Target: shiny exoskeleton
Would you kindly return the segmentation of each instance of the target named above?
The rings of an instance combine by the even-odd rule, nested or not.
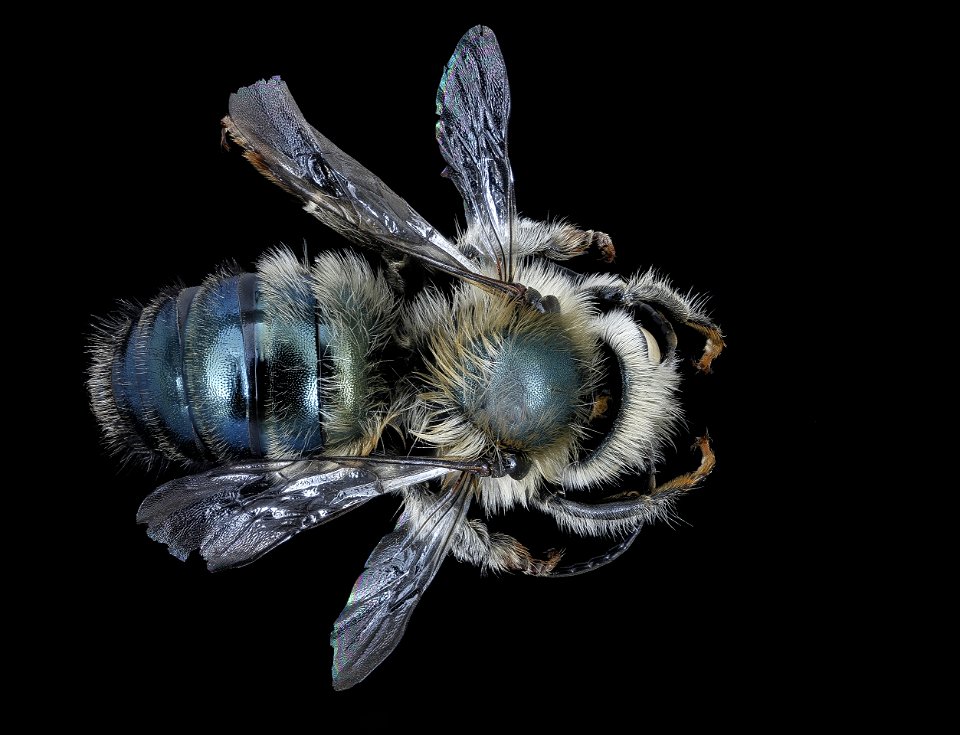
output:
[[[325,254],[309,270],[280,249],[263,257],[256,273],[221,273],[208,278],[202,285],[160,295],[141,310],[120,317],[105,331],[93,373],[93,407],[105,426],[126,441],[114,446],[150,459],[161,456],[177,460],[207,462],[266,457],[297,457],[331,448],[343,453],[370,452],[381,427],[369,417],[382,414],[387,398],[375,351],[395,326],[396,311],[392,292],[363,259],[347,254]]]
[[[699,298],[678,292],[658,273],[581,275],[553,263],[593,251],[609,262],[615,251],[608,235],[566,224],[537,222],[518,217],[506,140],[511,97],[502,55],[491,30],[478,26],[465,33],[444,71],[437,97],[437,137],[449,176],[463,196],[467,226],[453,242],[442,235],[378,178],[307,123],[284,82],[274,76],[231,94],[224,132],[260,172],[302,201],[305,210],[355,243],[389,256],[388,277],[351,251],[323,253],[310,267],[282,248],[262,256],[254,273],[220,272],[197,287],[165,292],[142,309],[129,309],[104,323],[94,342],[89,384],[92,404],[111,449],[132,456],[181,460],[195,473],[165,483],[144,500],[137,518],[180,559],[198,550],[211,570],[243,566],[303,531],[320,525],[379,495],[398,494],[404,507],[396,527],[373,551],[332,631],[334,687],[347,689],[368,676],[395,648],[415,607],[447,554],[485,569],[554,577],[591,571],[622,555],[646,523],[672,516],[675,500],[709,475],[715,461],[707,438],[697,440],[702,462],[692,471],[658,484],[655,471],[682,422],[680,387],[685,355],[706,373],[725,343]],[[559,552],[539,558],[514,538],[467,514],[473,503],[487,518],[517,507],[543,512],[567,532],[619,538],[607,552],[584,562],[561,565]],[[398,255],[453,278],[448,284],[430,283],[418,294],[399,293]],[[586,503],[573,493],[597,492],[628,476],[645,475],[644,490],[613,493]]]

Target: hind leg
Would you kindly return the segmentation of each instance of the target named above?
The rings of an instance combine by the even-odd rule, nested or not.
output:
[[[605,535],[632,529],[627,537],[603,554],[581,563],[564,566],[556,566],[549,572],[549,576],[571,576],[588,572],[606,565],[622,555],[632,544],[644,526],[655,520],[669,520],[673,513],[675,499],[698,486],[712,471],[715,465],[715,457],[707,437],[700,437],[695,446],[701,451],[701,462],[697,468],[658,486],[651,479],[651,487],[645,494],[635,491],[623,493],[594,504],[571,501],[561,496],[552,496],[542,502],[541,509],[554,517],[558,524],[581,535]]]
[[[549,575],[556,566],[561,556],[560,552],[551,552],[546,560],[536,559],[523,544],[511,536],[500,533],[490,533],[486,525],[480,520],[472,520],[461,525],[451,551],[458,560],[471,563],[481,568],[482,572],[520,571],[534,576]]]

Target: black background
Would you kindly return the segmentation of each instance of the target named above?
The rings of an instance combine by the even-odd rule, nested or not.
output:
[[[280,242],[313,252],[342,244],[233,152],[220,149],[220,123],[230,91],[266,76],[282,75],[311,123],[388,183],[441,231],[452,235],[462,208],[455,187],[439,176],[443,163],[433,137],[435,91],[444,64],[464,30],[481,21],[496,31],[509,70],[513,101],[510,140],[519,209],[532,218],[562,217],[613,236],[621,274],[652,265],[670,275],[677,288],[705,293],[730,345],[710,376],[688,375],[684,390],[693,433],[709,428],[719,461],[713,477],[679,505],[680,524],[648,528],[625,557],[591,575],[559,580],[488,576],[448,559],[437,575],[396,652],[364,684],[334,700],[349,705],[429,688],[432,694],[499,690],[519,699],[597,694],[618,685],[676,687],[678,673],[705,684],[722,682],[730,664],[745,664],[755,680],[792,665],[797,628],[783,616],[806,604],[799,591],[807,573],[790,534],[819,475],[808,459],[819,453],[829,424],[823,390],[826,379],[808,342],[832,289],[824,265],[844,238],[832,222],[846,175],[841,156],[851,71],[829,32],[788,31],[780,18],[758,35],[738,17],[629,20],[583,8],[575,14],[525,22],[496,13],[441,13],[428,20],[379,18],[373,10],[339,20],[318,13],[283,21],[227,16],[210,26],[159,16],[152,29],[90,35],[53,86],[71,140],[69,226],[85,245],[66,255],[68,315],[74,342],[62,363],[75,428],[70,442],[91,505],[62,500],[84,519],[56,566],[60,583],[82,591],[70,597],[99,623],[95,648],[128,650],[124,666],[139,676],[150,670],[200,685],[214,669],[240,667],[246,680],[284,679],[298,662],[312,674],[301,682],[312,698],[330,698],[328,634],[369,551],[392,525],[398,503],[386,498],[290,542],[245,569],[210,575],[196,558],[182,564],[148,539],[133,517],[144,495],[171,475],[120,467],[102,451],[83,387],[85,337],[93,316],[108,313],[118,298],[144,301],[175,279],[194,285],[228,258],[251,270],[262,249]]]

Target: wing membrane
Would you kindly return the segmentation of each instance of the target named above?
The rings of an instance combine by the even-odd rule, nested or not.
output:
[[[394,531],[383,538],[366,562],[365,569],[355,584],[346,606],[334,624],[331,641],[334,648],[333,665],[333,684],[335,689],[346,689],[362,681],[393,651],[402,637],[410,617],[424,591],[435,575],[466,515],[470,495],[456,487],[427,503],[425,512],[414,515],[406,510]]]
[[[513,177],[507,150],[507,131],[511,100],[505,64],[495,36],[489,28],[477,25],[462,37],[444,72],[437,95],[437,136],[443,156],[449,165],[444,173],[454,182],[463,197],[468,225],[479,227],[482,234],[480,241],[484,256],[500,266],[500,271],[509,281],[510,251],[516,214]]]
[[[148,535],[156,541],[167,544],[171,554],[182,560],[198,549],[211,571],[241,566],[252,562],[298,533],[323,524],[381,494],[447,474],[450,470],[434,467],[391,465],[366,466],[360,459],[348,463],[311,460],[284,462],[255,462],[236,464],[177,479],[162,485],[145,499],[138,512],[137,521],[148,525]]]
[[[303,200],[306,210],[346,237],[366,245],[385,245],[447,270],[476,272],[476,266],[375,175],[342,151],[306,121],[285,83],[277,76],[240,89],[229,98],[229,115],[223,121],[227,134],[246,150],[246,157],[266,176]]]

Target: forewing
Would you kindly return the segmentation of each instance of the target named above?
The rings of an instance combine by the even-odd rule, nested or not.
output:
[[[516,215],[513,178],[507,150],[507,130],[510,111],[510,91],[503,57],[493,31],[483,26],[475,26],[462,37],[444,72],[437,95],[437,136],[443,156],[449,165],[443,173],[451,178],[463,197],[468,224],[480,227],[483,255],[499,265],[503,274],[509,274],[510,247]]]
[[[214,571],[248,564],[298,533],[327,522],[379,495],[446,474],[449,470],[421,466],[385,465],[365,466],[362,458],[348,463],[315,460],[239,463],[176,479],[161,486],[145,499],[138,512],[137,521],[147,525],[150,538],[167,545],[171,554],[184,561],[193,550],[199,550],[209,569]]]
[[[334,625],[331,641],[333,648],[333,687],[339,690],[349,688],[363,680],[394,650],[402,637],[410,617],[426,588],[432,580],[449,549],[458,527],[465,519],[470,497],[468,492],[454,488],[435,498],[428,500],[424,509],[414,514],[407,508],[393,532],[384,537],[366,562],[365,569],[355,584],[347,604]]]
[[[419,258],[430,264],[450,269],[474,272],[478,269],[448,240],[438,232],[380,179],[338,148],[318,131],[308,124],[285,83],[277,76],[240,89],[229,98],[229,114],[222,123],[230,137],[246,150],[246,157],[266,176],[301,199],[307,211],[348,238],[363,244],[385,246]]]

